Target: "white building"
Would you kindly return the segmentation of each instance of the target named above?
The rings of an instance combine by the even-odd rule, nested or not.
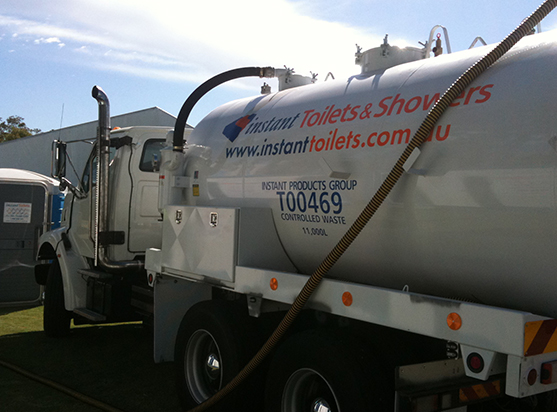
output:
[[[0,168],[12,168],[30,170],[50,177],[51,169],[51,149],[53,140],[59,140],[67,142],[75,142],[67,144],[67,151],[76,173],[75,174],[71,164],[67,164],[67,177],[74,185],[82,173],[89,155],[91,142],[96,139],[97,127],[97,120],[56,130],[5,142],[0,144]],[[111,127],[146,126],[161,126],[174,127],[176,118],[167,112],[157,107],[111,117]]]

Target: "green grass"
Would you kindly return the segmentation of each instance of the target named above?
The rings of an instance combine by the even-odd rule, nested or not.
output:
[[[10,308],[0,309],[0,359],[20,367],[30,372],[58,383],[124,411],[180,411],[174,387],[173,366],[169,363],[156,365],[153,361],[152,336],[139,323],[98,326],[73,327],[69,337],[60,339],[47,338],[42,331],[42,307],[20,309]],[[2,411],[99,411],[93,407],[0,366],[0,395]]]

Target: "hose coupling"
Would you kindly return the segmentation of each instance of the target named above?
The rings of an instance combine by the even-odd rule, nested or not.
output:
[[[261,67],[260,70],[260,77],[263,78],[274,78],[275,76],[275,69],[272,67]]]

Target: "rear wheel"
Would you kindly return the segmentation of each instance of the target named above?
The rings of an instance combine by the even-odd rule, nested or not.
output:
[[[495,401],[484,408],[471,409],[472,412],[490,412],[494,411],[509,412],[557,412],[557,391],[552,391],[536,395],[535,395],[520,399],[508,397],[504,397]]]
[[[44,311],[43,318],[43,325],[45,333],[48,337],[52,337],[56,338],[66,336],[70,333],[71,313],[65,309],[63,284],[60,266],[56,258],[50,266],[45,289]]]
[[[552,390],[554,391],[547,392],[543,394],[538,395],[539,398],[538,403],[538,407],[539,407],[538,411],[551,412],[557,412],[557,390]]]
[[[378,367],[371,368],[367,349],[354,340],[337,336],[333,333],[310,331],[295,336],[280,347],[273,359],[267,381],[265,411],[270,412],[314,412],[387,411],[395,393],[388,390],[384,383],[386,378],[382,373],[382,368]]]
[[[231,302],[221,301],[207,301],[196,304],[187,312],[180,325],[175,348],[175,359],[178,393],[183,409],[188,410],[200,404],[215,394],[236,376],[248,362],[259,347],[258,335],[246,308]],[[210,411],[240,411],[258,410],[262,388],[261,379],[253,377],[213,407]]]

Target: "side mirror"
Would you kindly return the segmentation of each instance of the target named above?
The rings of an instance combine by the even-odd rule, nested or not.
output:
[[[55,178],[61,179],[66,176],[66,143],[62,141],[55,140],[52,145],[51,176]]]

